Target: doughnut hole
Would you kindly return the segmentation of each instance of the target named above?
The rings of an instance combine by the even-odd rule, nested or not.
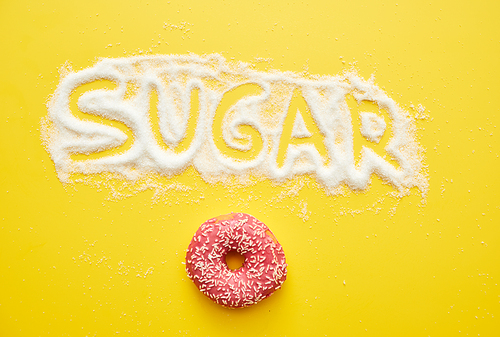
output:
[[[235,250],[230,250],[227,254],[225,258],[225,261],[229,269],[234,271],[240,269],[243,265],[245,261],[245,257],[239,253]]]

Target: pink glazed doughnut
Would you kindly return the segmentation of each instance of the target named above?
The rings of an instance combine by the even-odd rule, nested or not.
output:
[[[244,213],[231,213],[208,220],[199,227],[188,248],[186,256],[186,270],[189,277],[201,291],[213,301],[225,307],[234,308],[250,306],[270,296],[275,290],[280,288],[286,278],[287,266],[283,249],[267,226],[252,216]],[[225,258],[228,252],[235,250],[245,258],[243,266],[236,270],[230,270],[225,262]]]

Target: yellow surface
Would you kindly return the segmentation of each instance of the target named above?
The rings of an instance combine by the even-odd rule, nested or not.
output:
[[[491,1],[276,1],[196,1],[144,1],[47,1],[41,2],[3,1],[0,7],[0,155],[0,203],[0,336],[168,336],[500,336],[500,247],[499,110],[500,2]],[[329,198],[307,177],[280,187],[265,181],[238,191],[205,184],[191,168],[175,180],[192,187],[190,191],[168,191],[155,203],[150,189],[121,200],[110,200],[110,187],[79,184],[64,187],[57,179],[53,165],[40,140],[40,119],[47,114],[45,102],[58,83],[58,69],[68,60],[76,71],[93,65],[97,57],[120,57],[140,53],[222,53],[226,58],[250,62],[257,56],[274,60],[259,63],[258,69],[307,70],[313,74],[338,74],[354,62],[364,78],[375,73],[375,82],[413,114],[410,104],[423,104],[430,118],[416,121],[421,144],[425,147],[431,187],[424,207],[417,191],[400,200],[386,194],[394,190],[374,178],[368,192]],[[288,280],[273,296],[252,307],[240,310],[227,310],[206,299],[187,278],[183,267],[184,253],[193,233],[205,219],[233,211],[246,211],[267,223],[285,249],[289,266]],[[302,186],[298,195],[277,198],[294,186]],[[363,144],[358,134],[354,135],[357,155]]]

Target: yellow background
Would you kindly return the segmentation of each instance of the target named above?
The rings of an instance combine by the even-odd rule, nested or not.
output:
[[[500,336],[500,247],[499,110],[500,2],[491,1],[196,1],[149,1],[3,1],[0,5],[0,203],[0,336],[160,336],[164,335],[197,336]],[[280,187],[264,182],[239,190],[205,184],[191,168],[175,180],[192,187],[190,191],[168,191],[155,203],[152,191],[141,192],[122,200],[110,200],[110,187],[79,184],[64,187],[58,180],[52,163],[40,141],[40,119],[47,114],[45,103],[58,84],[58,69],[68,60],[76,71],[93,65],[98,57],[119,57],[137,54],[182,54],[192,52],[199,54],[218,52],[230,59],[252,62],[257,57],[274,59],[270,63],[260,62],[258,69],[307,70],[313,74],[338,74],[354,62],[362,77],[375,76],[375,82],[414,115],[410,105],[423,104],[430,118],[417,121],[419,140],[425,148],[431,187],[424,207],[417,191],[400,200],[387,194],[393,190],[374,177],[369,191],[330,198],[307,177]],[[268,225],[284,247],[289,265],[288,279],[277,293],[253,307],[239,310],[224,309],[205,298],[187,278],[182,263],[191,236],[205,219],[234,210],[253,214]],[[278,199],[293,186],[302,186],[298,194]],[[362,144],[360,136],[355,134],[355,150],[358,155]]]

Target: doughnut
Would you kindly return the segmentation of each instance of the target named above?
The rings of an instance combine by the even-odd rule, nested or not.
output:
[[[237,308],[250,306],[270,296],[273,292],[281,287],[286,278],[287,267],[284,250],[268,227],[251,215],[240,213],[231,213],[207,220],[198,229],[188,247],[186,257],[186,269],[188,277],[193,281],[200,291],[216,303],[229,308]],[[236,251],[245,258],[243,266],[236,270],[230,270],[225,261],[226,255],[231,251]]]

